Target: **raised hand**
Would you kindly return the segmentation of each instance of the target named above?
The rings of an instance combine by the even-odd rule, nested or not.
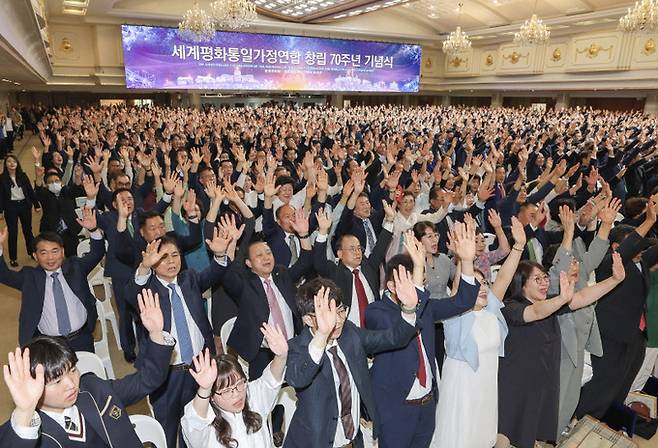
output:
[[[172,194],[174,191],[176,184],[176,182],[178,179],[177,173],[173,171],[169,173],[169,175],[164,178],[162,183],[164,191],[168,194]],[[165,156],[165,160],[167,159]]]
[[[525,230],[523,226],[519,220],[514,215],[511,220],[511,232],[516,246],[525,246],[527,237],[526,238]]]
[[[330,229],[332,224],[331,217],[327,210],[323,208],[317,211],[315,215],[318,223],[319,233],[323,235],[327,235]]]
[[[451,235],[451,246],[454,248],[453,251],[462,262],[467,261],[474,261],[476,252],[475,230],[466,224],[455,222]]]
[[[412,230],[407,230],[404,234],[404,246],[411,258],[415,266],[424,266],[426,253],[425,248],[420,241],[417,240]]]
[[[317,325],[317,333],[318,333],[325,338],[328,339],[335,327],[337,322],[337,307],[334,299],[329,299],[330,288],[321,287],[314,297],[314,312]]]
[[[32,376],[30,370],[30,353],[28,347],[21,353],[21,349],[17,347],[14,352],[8,353],[8,365],[3,365],[4,380],[16,407],[14,416],[18,424],[22,426],[30,426],[30,422],[41,398],[45,389],[44,367],[40,364],[35,367],[35,377]]]
[[[617,283],[622,282],[625,278],[625,270],[621,256],[618,252],[614,252],[612,256],[613,263],[612,264],[612,276]]]
[[[124,220],[128,218],[130,214],[127,202],[117,197],[116,201],[118,218]]]
[[[220,225],[220,226],[215,227],[213,234],[213,240],[207,239],[205,241],[209,249],[213,252],[215,256],[220,257],[224,256],[229,245],[231,241],[231,237],[228,230]]]
[[[194,369],[189,370],[190,375],[193,377],[201,389],[205,391],[210,391],[212,388],[217,378],[217,367],[215,359],[212,358],[208,348],[206,348],[193,358],[193,363]]]
[[[396,298],[407,308],[417,307],[418,299],[416,288],[412,279],[412,275],[408,272],[404,266],[400,265],[397,269],[394,270],[394,278]]]
[[[561,205],[559,208],[559,217],[562,225],[565,231],[573,232],[575,225],[575,213],[571,210],[569,206],[565,205]]]
[[[142,253],[142,260],[141,264],[144,268],[149,269],[158,263],[164,257],[165,253],[159,251],[160,245],[160,240],[158,239],[147,244],[146,249]]]
[[[90,231],[97,229],[96,211],[92,208],[84,207],[81,209],[82,213],[82,219],[76,217],[76,220],[80,226]]]
[[[160,307],[159,296],[157,293],[153,294],[152,290],[144,288],[137,296],[141,322],[150,334],[162,332],[164,327],[164,318]]]
[[[302,236],[306,235],[307,236],[309,232],[309,228],[308,215],[307,217],[302,209],[296,209],[295,212],[294,220],[292,223],[292,228],[297,234]]]
[[[261,331],[270,349],[275,355],[283,358],[287,357],[288,349],[288,343],[286,338],[280,328],[274,326],[270,326],[268,323],[264,322],[261,327]]]
[[[617,198],[611,198],[607,203],[599,212],[598,217],[604,223],[608,225],[612,225],[621,207],[621,201]]]
[[[497,229],[502,228],[502,220],[499,214],[495,209],[491,208],[488,212],[488,218],[490,225],[491,223],[492,228]]]
[[[390,222],[394,221],[396,215],[396,211],[395,208],[396,204],[394,202],[392,206],[388,204],[387,200],[382,200],[383,209],[385,213],[385,221]]]
[[[89,175],[84,175],[82,181],[83,187],[87,198],[96,198],[99,191],[100,182],[95,182],[93,176]]]
[[[222,215],[220,218],[220,226],[228,232],[228,234],[232,240],[237,242],[243,234],[245,228],[245,224],[243,224],[238,228],[236,224],[235,214],[231,214],[229,215]]]
[[[575,282],[570,279],[568,274],[565,270],[560,273],[560,295],[565,303],[569,303],[573,298],[574,294]]]
[[[272,197],[278,193],[280,186],[276,186],[275,184],[274,173],[267,173],[264,185],[263,192],[266,197]]]
[[[196,193],[192,188],[188,192],[187,198],[183,206],[184,209],[189,220],[193,218],[191,217],[195,217]]]

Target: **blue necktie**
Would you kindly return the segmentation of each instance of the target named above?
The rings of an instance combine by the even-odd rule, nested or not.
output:
[[[182,298],[177,294],[174,282],[168,285],[171,291],[171,302],[173,315],[177,333],[182,362],[188,364],[192,361],[193,355],[193,348],[189,329],[185,315],[184,306],[182,302]]]
[[[71,332],[71,325],[68,311],[68,307],[65,298],[63,288],[59,279],[58,278],[59,273],[55,272],[51,276],[53,280],[53,293],[56,313],[59,332],[63,336],[68,336]]]

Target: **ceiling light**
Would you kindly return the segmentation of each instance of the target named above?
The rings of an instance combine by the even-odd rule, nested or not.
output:
[[[460,26],[457,26],[455,31],[451,32],[447,39],[443,43],[442,48],[444,53],[449,54],[454,54],[466,51],[471,48],[471,41],[467,35],[463,33]],[[459,2],[459,17],[458,24],[461,20],[461,12],[463,4]]]
[[[636,2],[633,8],[628,8],[628,13],[619,19],[619,29],[625,32],[634,33],[652,33],[658,31],[658,0],[642,0]]]
[[[183,39],[198,42],[210,41],[214,37],[215,31],[215,21],[206,12],[206,11],[200,8],[197,0],[195,0],[192,8],[186,11],[178,25],[178,33]]]

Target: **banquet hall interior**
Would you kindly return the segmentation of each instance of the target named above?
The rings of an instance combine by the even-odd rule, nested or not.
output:
[[[100,216],[118,213],[114,207],[120,177],[109,176],[113,163],[129,173],[128,189],[149,185],[135,209],[153,205],[167,190],[169,167],[186,182],[188,177],[185,159],[214,167],[218,182],[229,159],[246,197],[253,193],[251,208],[263,207],[259,171],[272,160],[305,185],[312,229],[298,233],[297,247],[289,250],[296,261],[304,233],[313,233],[313,252],[321,242],[314,228],[323,231],[316,215],[322,176],[311,182],[306,170],[316,161],[329,173],[329,197],[337,204],[349,182],[365,170],[366,184],[392,185],[390,203],[396,202],[400,214],[408,194],[418,203],[424,190],[409,192],[415,184],[441,183],[444,195],[471,185],[464,169],[479,183],[498,175],[501,166],[506,185],[499,196],[491,179],[491,193],[483,198],[488,211],[492,206],[495,214],[497,201],[514,192],[531,196],[553,176],[563,184],[536,204],[540,210],[550,210],[547,220],[566,227],[553,197],[572,193],[578,208],[589,202],[577,192],[589,189],[605,199],[605,191],[621,201],[617,210],[625,224],[641,227],[656,200],[655,165],[650,162],[658,155],[658,0],[4,0],[0,2],[0,158],[17,161],[28,179],[30,194],[14,177],[0,176],[0,365],[7,362],[7,354],[37,334],[45,334],[43,316],[33,323],[34,335],[23,336],[30,315],[44,302],[43,285],[26,285],[33,274],[18,278],[11,271],[43,272],[30,241],[44,230],[70,234],[76,218],[96,206],[98,226],[80,226],[66,263],[94,246],[93,228],[102,228],[107,247],[105,258],[87,274],[96,307],[102,313],[93,331],[101,371],[112,379],[135,373],[134,353],[128,353],[120,320],[132,314],[134,330],[128,322],[126,331],[138,339],[146,334],[133,311],[120,310],[118,284],[135,282],[139,261],[127,267],[129,275],[108,274],[108,260],[119,243],[109,236],[119,231],[101,227]],[[648,400],[647,418],[621,403],[619,409],[633,413],[635,434],[628,438],[591,418],[607,445],[558,445],[568,431],[553,437],[537,437],[536,447],[577,446],[658,447],[656,398],[640,393]],[[644,369],[658,377],[658,336],[652,346],[651,326],[658,334],[658,279],[638,267],[638,279],[645,273],[646,290],[639,292]],[[215,288],[206,307],[216,345],[226,347],[225,322],[246,313],[237,299],[215,300]],[[59,170],[60,187],[75,189],[73,221],[67,221],[60,192],[50,189],[51,170]],[[509,259],[515,254],[514,222],[521,220],[526,203],[504,215],[501,235],[507,234]],[[0,422],[8,422],[16,405],[5,381],[0,384]],[[603,357],[608,353],[604,301],[626,297],[604,297],[599,305],[591,305],[603,342]],[[103,163],[104,206],[84,201]],[[497,239],[491,249],[505,247],[490,214],[478,215],[483,233]],[[141,399],[126,408],[130,415],[154,415],[150,401]],[[576,227],[576,237],[604,226],[602,214]],[[370,190],[373,215],[381,210],[377,231],[382,229],[381,199],[389,200],[389,190],[380,196]],[[15,208],[27,202],[31,221],[18,227]],[[590,344],[577,349],[586,354],[582,385],[591,379]],[[647,233],[645,254],[656,244],[656,227]],[[55,287],[46,283],[45,301],[57,302]],[[442,391],[436,373],[434,397],[441,412]],[[614,276],[612,248],[621,247],[611,241],[607,277]],[[448,239],[448,225],[437,224],[439,241]],[[641,438],[637,428],[655,423],[652,434]],[[400,185],[386,183],[404,165]],[[590,283],[602,282],[601,270],[591,269]],[[626,282],[640,262],[626,263]],[[398,253],[391,243],[386,259],[405,250],[401,238]],[[171,217],[164,217],[167,232],[177,228]],[[564,290],[558,271],[554,295]],[[323,446],[376,446],[376,442]],[[624,160],[608,175],[610,160]],[[445,324],[446,349],[436,357],[447,356],[449,332]],[[482,190],[476,186],[471,195],[479,203]],[[377,163],[394,171],[369,171]],[[567,422],[577,407],[580,383]],[[505,381],[501,356],[498,384]],[[376,388],[377,354],[371,376]],[[164,142],[174,128],[181,136]],[[244,163],[247,183],[237,175]],[[134,257],[147,257],[144,244]],[[449,254],[455,268],[458,249]],[[8,238],[2,238],[1,230],[10,226]],[[52,212],[63,214],[51,225]],[[203,256],[212,262],[212,255],[202,247]],[[278,249],[269,241],[278,265]],[[625,152],[642,149],[625,160]],[[440,412],[436,425],[435,438],[441,426]],[[475,448],[491,448],[494,445],[467,445]],[[516,167],[528,163],[527,174]],[[521,193],[514,184],[526,182]],[[389,441],[387,447],[404,448]],[[448,254],[445,241],[438,244]]]

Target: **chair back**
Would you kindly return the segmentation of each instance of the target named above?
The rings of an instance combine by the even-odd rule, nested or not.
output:
[[[157,448],[167,448],[167,445],[165,433],[159,422],[152,417],[145,415],[137,414],[139,415],[130,415],[129,418],[138,437],[142,443],[151,443]]]
[[[88,373],[93,373],[98,377],[105,380],[107,379],[107,374],[102,360],[99,356],[94,353],[83,351],[77,351],[76,355],[78,359],[77,368],[81,375]]]

